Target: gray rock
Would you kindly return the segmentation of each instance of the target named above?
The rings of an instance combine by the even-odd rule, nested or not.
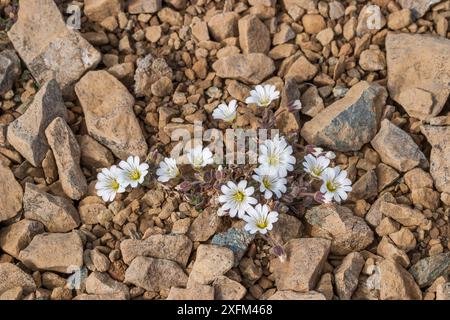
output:
[[[86,281],[86,292],[90,294],[100,295],[117,294],[122,294],[126,297],[129,297],[129,288],[124,284],[113,279],[106,273],[93,272],[89,276]]]
[[[168,65],[164,58],[155,58],[150,54],[137,61],[137,68],[134,76],[135,84],[135,95],[138,97],[151,96],[151,86],[155,83],[160,79],[164,77],[171,79],[173,75],[173,73],[171,69]]]
[[[442,1],[443,0],[399,0],[398,2],[402,7],[404,9],[409,9],[411,10],[413,15],[416,19],[420,18],[425,15],[425,14],[431,6],[438,3]]]
[[[211,244],[226,247],[230,249],[234,254],[234,266],[237,266],[247,250],[250,243],[256,237],[243,229],[231,228],[225,232],[217,234],[212,238]]]
[[[362,255],[358,252],[352,252],[345,257],[342,262],[340,266],[336,269],[334,273],[335,277],[336,289],[338,295],[341,300],[350,300],[352,295],[357,288],[358,284],[359,275],[364,265],[365,261]]]
[[[415,264],[408,270],[414,277],[417,283],[421,288],[429,286],[439,277],[445,274],[447,274],[450,269],[450,253],[446,252],[425,258],[420,260]]]
[[[4,293],[4,292],[16,287],[21,287],[25,293],[30,293],[36,290],[36,285],[32,277],[26,273],[16,266],[10,263],[0,263],[0,294]]]
[[[19,58],[16,54],[14,50],[5,50],[0,53],[0,96],[7,92],[11,89],[14,83],[20,75],[21,71],[21,63]]]

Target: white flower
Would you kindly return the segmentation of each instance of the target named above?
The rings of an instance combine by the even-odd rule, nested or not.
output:
[[[212,155],[212,153],[208,147],[204,148],[204,150],[202,146],[197,146],[194,148],[189,150],[187,154],[187,157],[189,162],[195,169],[199,169],[213,163],[214,161]]]
[[[113,201],[117,193],[122,193],[125,191],[125,187],[119,183],[118,179],[120,174],[121,170],[114,165],[110,169],[104,168],[98,173],[97,178],[98,180],[94,187],[97,189],[97,195],[101,197],[105,202],[109,201]]]
[[[179,170],[177,166],[176,160],[172,158],[164,158],[164,160],[160,162],[159,167],[156,172],[158,176],[158,181],[162,182],[166,182],[178,176],[179,174]]]
[[[266,107],[270,105],[272,101],[278,99],[280,95],[280,92],[276,90],[276,87],[272,85],[257,85],[254,90],[250,90],[250,97],[247,97],[245,101],[248,104],[255,104],[261,107]]]
[[[316,157],[323,156],[331,160],[336,158],[336,154],[335,153],[331,151],[326,152],[325,153],[323,149],[319,147],[315,147],[311,153],[313,155]]]
[[[277,134],[272,140],[266,140],[260,147],[260,154],[257,161],[261,164],[261,169],[268,173],[266,174],[273,175],[277,175],[281,177],[287,176],[287,171],[291,171],[295,168],[292,166],[296,163],[296,159],[292,155],[293,151],[292,147],[287,144],[284,138],[280,138]]]
[[[225,103],[219,104],[215,110],[213,111],[212,115],[214,119],[222,120],[226,122],[231,122],[235,120],[237,112],[237,101],[235,100],[231,100],[228,105]]]
[[[274,211],[270,211],[269,205],[263,204],[265,205],[257,204],[254,209],[250,210],[242,219],[247,222],[244,229],[252,234],[259,232],[262,234],[265,234],[273,228],[273,224],[278,220],[278,213]]]
[[[298,99],[296,100],[289,106],[289,110],[292,112],[293,111],[298,111],[302,109],[302,104],[300,100]]]
[[[254,192],[254,187],[247,187],[247,181],[242,179],[237,185],[231,181],[227,182],[227,185],[222,185],[221,190],[224,195],[220,195],[218,199],[220,203],[223,203],[222,208],[221,215],[224,211],[229,210],[229,214],[232,218],[238,215],[239,219],[243,217],[245,213],[252,209],[252,205],[256,204],[257,200],[251,196]]]
[[[312,176],[316,178],[321,178],[321,177],[325,170],[329,165],[331,160],[323,156],[319,156],[318,158],[314,157],[311,153],[304,157],[305,162],[303,162],[304,170]]]
[[[347,193],[352,191],[351,182],[347,177],[347,171],[341,170],[339,166],[332,168],[327,168],[322,175],[322,179],[323,183],[320,190],[324,195],[326,202],[330,202],[334,199],[338,203],[347,199]]]
[[[277,175],[269,175],[260,168],[254,170],[256,174],[252,176],[254,180],[258,181],[260,184],[260,192],[264,194],[264,199],[271,199],[274,193],[278,198],[281,198],[282,193],[285,193],[287,189],[286,186],[287,180]]]
[[[148,168],[149,168],[148,164],[144,163],[140,164],[139,157],[135,156],[131,156],[125,161],[121,161],[118,166],[122,169],[121,173],[119,177],[119,181],[125,188],[129,185],[134,188],[143,182],[145,177],[148,173]]]
[[[326,157],[331,160],[336,158],[336,154],[334,152],[330,151],[329,151],[325,153],[325,157]]]
[[[315,147],[311,150],[314,150],[310,153],[316,157],[318,157],[322,155],[324,151],[322,148],[318,147]]]

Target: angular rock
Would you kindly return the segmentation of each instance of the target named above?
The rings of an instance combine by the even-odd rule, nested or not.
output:
[[[131,14],[151,13],[155,13],[159,11],[161,9],[162,5],[162,1],[160,0],[132,0],[128,2],[128,12]]]
[[[89,301],[90,300],[125,300],[129,299],[125,295],[120,293],[115,293],[117,294],[104,294],[100,295],[88,294],[81,294],[73,298],[73,300]]]
[[[12,300],[21,300],[21,299],[23,295],[23,289],[20,287],[14,287],[0,294],[0,301],[5,300],[9,301]]]
[[[120,11],[121,11],[121,7],[120,0],[85,0],[84,8],[84,12],[87,17],[92,21],[97,22],[101,22],[107,18],[111,16],[117,16]]]
[[[366,71],[380,71],[385,69],[386,67],[386,59],[383,52],[381,50],[377,49],[367,49],[362,52],[360,56],[359,63],[362,69]]]
[[[448,58],[448,53],[450,50],[450,40],[445,38],[428,34],[388,33],[386,41],[388,80],[388,87],[391,97],[403,107],[410,116],[423,120],[438,115],[443,108],[450,94],[450,62]],[[408,64],[403,62],[408,60]]]
[[[25,218],[41,222],[49,232],[68,232],[80,225],[80,217],[77,211],[70,201],[62,197],[54,196],[43,191],[35,185],[28,183],[25,186],[25,191],[23,199],[24,213]]]
[[[182,266],[186,266],[192,250],[192,241],[184,235],[172,235],[153,235],[144,240],[128,239],[121,242],[120,247],[123,259],[125,263],[129,264],[138,256],[152,257],[154,258],[170,260],[177,262]]]
[[[136,257],[125,272],[125,283],[137,286],[149,291],[154,291],[167,290],[173,287],[185,287],[187,283],[188,278],[181,267],[175,262],[163,259],[157,259],[146,257]]]
[[[193,241],[206,241],[212,236],[217,233],[217,231],[221,225],[221,220],[219,216],[214,212],[209,211],[211,210],[206,210],[201,213],[195,219],[190,226],[187,236]]]
[[[112,279],[107,273],[92,272],[86,280],[86,292],[90,294],[100,295],[117,294],[121,294],[128,298],[129,295],[129,291],[128,287],[124,284]]]
[[[284,244],[292,239],[300,238],[303,225],[299,219],[291,215],[280,213],[278,216],[278,220],[276,224],[274,224],[273,228],[269,233],[272,238],[280,244]]]
[[[395,243],[397,247],[406,252],[410,251],[416,247],[416,240],[413,233],[407,228],[406,227],[402,227],[399,231],[392,233],[389,234],[389,238]]]
[[[404,9],[396,11],[395,11],[390,14],[389,14],[387,23],[389,28],[393,30],[399,30],[405,28],[411,24],[412,23],[412,19],[411,12],[409,9]]]
[[[420,168],[416,168],[407,172],[404,176],[404,180],[409,189],[412,190],[419,188],[433,188],[433,180],[430,174],[422,169]]]
[[[222,78],[235,79],[250,84],[259,84],[262,82],[275,71],[275,66],[273,60],[261,53],[253,53],[246,55],[240,54],[228,56],[218,59],[212,66],[217,75]]]
[[[3,251],[16,258],[18,258],[20,251],[27,247],[32,240],[35,235],[39,234],[44,232],[44,226],[40,222],[24,219],[1,229],[0,230],[0,247]]]
[[[349,200],[354,201],[364,199],[369,199],[378,196],[378,181],[377,176],[375,170],[369,170],[359,179],[353,184],[352,189],[349,195]]]
[[[89,168],[103,168],[110,167],[114,162],[114,158],[111,152],[106,148],[99,143],[94,139],[88,135],[84,135],[76,137],[79,144],[81,152],[81,164]]]
[[[46,270],[64,273],[72,273],[75,268],[81,268],[83,265],[83,244],[79,235],[75,231],[70,233],[47,233],[36,235],[28,246],[20,252],[19,259],[24,265],[33,270]]]
[[[59,117],[52,121],[45,131],[46,136],[53,153],[58,170],[59,178],[60,179],[62,188],[66,195],[72,199],[77,200],[81,199],[83,195],[87,192],[87,181],[80,167],[80,148],[72,131],[63,118]]]
[[[239,16],[234,12],[223,12],[225,13],[220,13],[211,17],[209,21],[208,20],[208,25],[209,31],[213,39],[217,41],[221,41],[227,38],[232,37],[236,37],[238,34],[238,20]]]
[[[357,289],[358,283],[359,275],[364,265],[365,261],[362,255],[358,252],[352,252],[345,257],[342,262],[340,266],[335,270],[334,274],[336,289],[338,295],[341,300],[350,300],[353,293]]]
[[[380,300],[421,300],[422,296],[420,289],[411,274],[398,264],[385,258],[378,266],[380,271]]]
[[[370,225],[373,227],[377,227],[380,223],[383,217],[383,213],[380,210],[381,204],[384,202],[396,203],[396,199],[393,197],[391,193],[387,192],[379,196],[377,200],[373,203],[366,215],[365,219],[368,223]]]
[[[13,86],[14,83],[20,75],[21,71],[21,63],[19,58],[16,54],[14,50],[5,50],[0,53],[0,95],[2,95],[9,91]]]
[[[379,244],[377,248],[377,253],[378,255],[395,262],[402,266],[402,267],[406,268],[409,266],[410,262],[409,258],[405,252],[396,247],[392,241],[387,237],[385,237],[387,236],[383,237]]]
[[[314,117],[320,112],[324,109],[324,105],[323,100],[320,95],[318,89],[314,86],[310,86],[302,95],[300,99],[302,104],[302,106],[301,113],[307,115],[311,117]]]
[[[247,291],[243,285],[238,282],[231,279],[225,276],[220,276],[215,279],[213,283],[214,291],[214,300],[239,300],[243,299]]]
[[[350,209],[336,204],[326,204],[309,209],[305,215],[305,219],[311,227],[311,236],[318,237],[331,240],[331,252],[342,255],[347,254],[353,251],[360,251],[364,249],[373,242],[374,236],[372,231],[362,218],[354,215]]]
[[[299,58],[295,60],[288,70],[285,76],[286,79],[292,78],[299,84],[312,79],[316,75],[318,71],[318,66],[314,65],[304,56],[300,56]]]
[[[411,10],[413,15],[416,19],[420,18],[425,15],[425,14],[431,6],[442,1],[443,0],[398,0],[400,1],[396,1],[401,5],[402,8]]]
[[[47,127],[55,118],[59,117],[67,119],[67,112],[58,83],[54,80],[50,80],[42,86],[35,96],[32,102],[27,108],[24,114],[14,121],[8,127],[7,138],[9,143],[27,160],[34,166],[39,167],[44,159],[49,148],[44,132]]]
[[[255,236],[242,229],[230,228],[225,232],[217,234],[212,238],[211,244],[226,247],[230,249],[234,254],[234,266],[237,266],[247,250],[249,245],[253,240]]]
[[[53,0],[23,0],[20,4],[18,19],[8,33],[9,38],[22,59],[37,81],[42,84],[54,78],[59,84],[64,94],[70,94],[73,89],[73,84],[88,70],[96,67],[101,60],[101,54],[78,33],[67,27],[59,10]]]
[[[310,121],[306,122],[301,131],[301,135],[305,138],[308,143],[325,147],[344,152],[351,151],[357,151],[365,144],[371,141],[377,132],[381,116],[383,106],[387,97],[387,93],[385,89],[379,85],[374,83],[370,84],[364,81],[362,81],[351,88],[344,98],[335,102],[319,113]]]
[[[423,214],[418,210],[410,208],[404,205],[400,205],[393,203],[385,202],[381,202],[379,211],[386,216],[390,217],[406,227],[418,226],[422,226],[427,224],[427,220]]]
[[[185,288],[180,288],[172,287],[166,300],[214,300],[215,289],[211,286],[207,285],[196,284],[196,285],[191,287]]]
[[[239,36],[239,41],[241,49],[244,54],[255,53],[268,53],[271,45],[271,40],[269,31],[265,24],[255,15],[247,15],[239,20],[238,24]]]
[[[436,291],[436,300],[450,300],[450,283],[448,282],[444,283],[437,286]]]
[[[75,86],[75,90],[79,99],[84,112],[87,129],[91,137],[95,139],[103,145],[110,149],[118,158],[125,159],[131,155],[137,156],[142,159],[146,157],[148,148],[137,119],[133,111],[134,99],[121,82],[105,71],[88,72]]]
[[[450,132],[450,126],[430,126],[426,125],[421,127],[421,131],[425,136],[432,147],[430,157],[430,173],[433,178],[437,190],[443,192],[450,193],[450,146],[449,142]]]
[[[0,263],[0,294],[4,293],[4,292],[16,287],[21,287],[25,293],[30,293],[36,291],[36,286],[35,282],[32,277],[13,264],[9,263]]]
[[[321,293],[313,291],[305,292],[299,292],[288,290],[280,290],[282,291],[278,291],[267,299],[268,300],[326,300],[325,296]]]
[[[13,218],[22,209],[22,205],[23,191],[21,185],[17,182],[12,171],[7,167],[0,163],[0,222]]]
[[[438,209],[440,201],[440,193],[430,188],[416,188],[411,191],[411,197],[413,204],[417,206],[418,205],[424,208],[434,210]]]
[[[154,58],[150,53],[143,58],[138,60],[137,67],[134,78],[135,82],[135,93],[137,97],[147,96],[151,96],[152,86],[160,80],[163,79],[167,79],[170,81],[173,75],[172,69],[168,65],[164,58]],[[131,107],[133,105],[130,103]]]
[[[450,253],[446,252],[421,259],[408,270],[414,277],[420,287],[426,287],[431,285],[436,279],[442,275],[448,274],[450,266]]]
[[[276,284],[278,290],[291,290],[303,292],[307,292],[314,289],[322,271],[322,269],[330,251],[331,242],[329,240],[316,238],[304,238],[300,239],[291,239],[284,247],[287,256],[287,260],[282,262],[277,258],[271,261],[271,268],[273,268],[273,272]]]
[[[234,261],[234,254],[230,249],[213,245],[208,245],[202,244],[197,249],[196,259],[189,277],[189,283],[210,284],[217,278],[223,275],[233,267]]]
[[[382,191],[383,190],[387,187],[394,183],[400,176],[400,174],[394,169],[387,165],[383,163],[379,163],[377,167],[375,171],[376,171],[377,180],[378,184],[378,192]]]
[[[372,146],[378,153],[382,161],[387,164],[402,172],[408,171],[418,166],[425,168],[429,166],[428,161],[425,156],[411,137],[404,131],[393,124],[389,120],[385,119],[381,122],[381,128],[371,142]],[[398,148],[398,146],[402,146],[402,148]]]

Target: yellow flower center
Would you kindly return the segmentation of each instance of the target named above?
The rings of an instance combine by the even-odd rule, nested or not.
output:
[[[242,202],[244,200],[245,196],[245,194],[241,191],[239,191],[235,193],[234,198],[237,202]]]
[[[138,171],[140,170],[136,170],[132,171],[129,175],[129,177],[133,180],[139,180],[141,176],[140,172]]]
[[[322,168],[318,167],[314,167],[312,170],[313,174],[317,176],[320,176],[322,174],[323,170]]]
[[[119,189],[120,185],[117,181],[118,180],[113,180],[111,184],[111,187],[112,189],[117,191]]]
[[[337,184],[330,181],[327,181],[326,184],[327,189],[331,192],[335,192],[338,186],[337,185]]]
[[[279,164],[280,161],[278,156],[276,155],[271,155],[268,157],[268,161],[269,165],[275,166]]]
[[[266,189],[270,189],[271,188],[271,184],[269,180],[267,178],[263,178],[262,182],[264,186]]]
[[[267,97],[263,98],[260,100],[261,105],[264,106],[268,106],[270,103],[271,102],[269,98]]]
[[[257,221],[256,226],[261,229],[263,229],[267,228],[268,224],[268,223],[267,219],[265,219]]]

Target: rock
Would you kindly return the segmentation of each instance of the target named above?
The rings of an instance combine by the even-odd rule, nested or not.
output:
[[[108,270],[110,266],[110,261],[106,255],[105,255],[95,248],[94,250],[90,250],[90,258],[94,266],[96,271],[103,272],[109,271]]]
[[[411,24],[412,22],[411,11],[408,9],[401,9],[403,10],[396,11],[389,14],[387,23],[389,28],[393,30],[399,30],[405,28]]]
[[[415,168],[405,173],[404,178],[404,180],[409,189],[412,190],[419,188],[433,188],[433,180],[430,174],[422,169],[420,168]]]
[[[143,58],[138,60],[136,72],[134,77],[135,83],[135,93],[137,97],[147,96],[151,96],[152,88],[153,87],[153,91],[157,91],[158,87],[163,87],[164,81],[168,85],[167,79],[171,80],[173,75],[172,70],[168,65],[164,58],[154,58],[150,53]],[[154,86],[153,85],[159,81],[164,78],[163,82]],[[132,106],[132,103],[126,103]]]
[[[310,63],[308,59],[304,56],[300,56],[290,67],[287,72],[285,76],[286,79],[293,78],[299,84],[303,82],[311,80],[315,76],[318,71],[318,67]]]
[[[129,297],[129,291],[128,287],[124,284],[120,282],[113,280],[107,273],[92,272],[86,280],[86,292],[90,294],[100,295],[117,294],[121,294],[125,296],[125,297]]]
[[[234,266],[237,266],[247,250],[250,243],[256,237],[243,229],[231,228],[225,232],[217,234],[211,239],[211,244],[225,247],[229,248],[234,254]]]
[[[160,25],[156,25],[158,26],[151,26],[145,29],[145,38],[149,41],[153,43],[154,43],[158,42],[162,35],[162,29]]]
[[[345,207],[334,204],[325,204],[320,206],[311,208],[306,212],[305,219],[311,227],[311,236],[323,238],[331,240],[331,252],[340,255],[347,254],[353,251],[359,251],[364,249],[374,241],[374,236],[372,231],[362,218],[353,215],[352,211]]]
[[[378,153],[382,161],[387,164],[402,172],[408,171],[418,166],[425,168],[429,166],[428,161],[425,156],[411,137],[404,131],[393,124],[389,120],[385,119],[381,122],[381,128],[371,142],[372,146]],[[403,148],[397,148],[400,144]]]
[[[378,181],[377,176],[375,170],[369,170],[359,179],[353,184],[352,189],[349,195],[349,200],[354,201],[364,199],[368,199],[376,197],[378,194]]]
[[[246,55],[240,54],[224,57],[217,60],[212,66],[217,75],[222,78],[236,79],[248,84],[258,84],[260,83],[274,72],[275,68],[274,61],[262,53],[253,53]]]
[[[400,176],[400,175],[396,170],[389,166],[383,163],[380,163],[376,168],[376,173],[378,185],[378,192],[382,191],[383,190],[393,184]]]
[[[274,34],[272,44],[275,46],[285,43],[295,38],[296,34],[288,24],[287,24],[282,23],[279,27],[279,31],[278,32]]]
[[[53,153],[58,170],[58,173],[62,188],[66,195],[72,199],[77,200],[81,199],[87,191],[87,183],[83,173],[80,167],[80,148],[72,131],[63,118],[58,117],[52,121],[45,131],[46,136]]]
[[[350,300],[353,293],[357,289],[359,275],[363,267],[365,262],[363,256],[358,252],[352,252],[345,257],[342,262],[340,266],[335,270],[334,274],[336,289],[338,295],[341,300]]]
[[[277,291],[274,295],[270,296],[267,300],[326,300],[325,296],[322,294],[318,292],[313,291],[305,292],[299,292],[287,290],[283,290],[281,291]]]
[[[199,214],[199,216],[195,218],[190,226],[187,236],[193,241],[206,241],[212,236],[216,234],[218,230],[221,225],[221,219],[216,213],[209,210],[205,210]]]
[[[67,27],[58,8],[53,0],[23,0],[20,4],[17,22],[12,27],[8,33],[9,38],[22,59],[37,81],[42,84],[55,78],[64,94],[70,94],[73,89],[73,85],[87,70],[95,68],[101,60],[101,54],[78,33]]]
[[[88,135],[77,136],[77,141],[80,147],[81,153],[81,164],[88,168],[103,168],[110,167],[114,162],[114,158],[111,152],[106,148],[99,143],[94,139]]]
[[[372,4],[366,4],[361,10],[358,17],[358,23],[356,29],[356,33],[359,38],[364,35],[372,32],[375,30],[377,31],[383,28],[386,24],[386,20],[384,16],[379,7],[377,7]]]
[[[377,234],[382,237],[386,235],[389,235],[399,230],[400,226],[400,224],[392,219],[388,217],[384,217],[380,222],[376,229]]]
[[[450,50],[450,40],[438,36],[402,33],[388,33],[386,41],[388,80],[388,87],[391,97],[403,107],[410,116],[423,120],[438,115],[443,108],[448,98],[450,91],[450,76],[448,72],[443,72],[443,70],[450,70],[450,62],[448,59],[448,53]],[[408,60],[408,64],[403,62]],[[431,99],[432,105],[429,104]]]
[[[437,191],[450,193],[450,157],[448,156],[450,153],[450,146],[448,142],[448,138],[450,135],[450,126],[422,126],[421,131],[425,136],[432,147],[430,158],[430,172],[435,184]]]
[[[168,290],[172,287],[185,287],[187,283],[188,277],[177,263],[169,260],[161,259],[156,259],[148,257],[136,257],[131,263],[125,273],[125,283],[137,286],[149,291],[153,291]]]
[[[337,1],[333,1],[329,3],[329,15],[330,19],[335,20],[339,19],[344,16],[345,12],[345,10],[344,6],[341,2]]]
[[[178,263],[182,266],[186,266],[192,250],[192,241],[184,235],[153,235],[144,240],[128,239],[121,242],[120,247],[123,259],[125,263],[129,264],[138,256],[151,257],[161,259],[171,260]]]
[[[231,279],[225,276],[220,276],[215,279],[213,283],[214,291],[214,300],[239,300],[243,299],[247,291],[243,285],[238,282]]]
[[[52,195],[42,191],[36,186],[26,182],[24,197],[23,196],[24,216],[25,218],[41,222],[49,232],[68,232],[80,225],[80,217],[77,211],[70,201],[64,198]]]
[[[16,258],[18,258],[20,251],[29,245],[34,236],[44,232],[44,226],[40,222],[24,219],[1,229],[0,230],[0,247],[3,251]]]
[[[15,81],[17,80],[21,73],[21,63],[19,58],[14,50],[4,50],[0,52],[0,95],[4,95],[7,92],[12,89]]]
[[[351,151],[357,151],[374,137],[377,132],[383,106],[387,97],[387,93],[385,89],[378,84],[362,81],[351,88],[347,93],[345,97],[335,102],[319,113],[311,120],[305,123],[301,131],[301,135],[305,138],[308,143],[325,147],[344,152]]]
[[[9,263],[0,263],[0,294],[1,294],[11,289],[18,287],[22,288],[23,292],[27,294],[36,291],[36,285],[32,277],[13,264]]]
[[[381,50],[377,49],[367,49],[362,52],[360,56],[359,63],[362,69],[366,71],[380,71],[385,69],[386,67],[386,59],[383,52]]]
[[[334,36],[334,32],[332,28],[328,28],[321,31],[317,34],[316,38],[324,47],[326,46],[333,40]]]
[[[193,37],[199,42],[204,41],[209,41],[210,39],[207,23],[206,22],[199,19],[198,19],[191,24],[191,29]]]
[[[389,238],[394,242],[397,247],[406,252],[410,251],[416,247],[416,240],[413,233],[407,228],[403,227],[398,231],[390,234],[389,233]]]
[[[49,148],[44,132],[47,127],[55,118],[59,117],[67,119],[67,112],[58,83],[54,80],[50,80],[42,86],[35,96],[32,102],[27,108],[24,114],[11,123],[8,127],[7,138],[9,143],[27,160],[34,166],[39,167],[44,159]]]
[[[326,24],[325,20],[321,15],[317,14],[305,14],[302,19],[302,23],[304,27],[306,33],[312,34],[316,34],[326,28]]]
[[[85,0],[84,8],[84,12],[87,17],[92,21],[97,22],[101,22],[105,19],[111,16],[117,16],[120,11],[121,13],[121,5],[119,0]]]
[[[436,300],[450,300],[450,283],[448,282],[446,282],[446,283],[438,285],[436,291]]]
[[[402,8],[411,10],[413,15],[415,19],[421,18],[427,12],[431,5],[433,5],[442,1],[443,0],[398,0],[400,1],[396,1],[401,5]]]
[[[252,258],[246,257],[245,257],[240,261],[239,268],[240,272],[244,279],[249,281],[249,282],[253,283],[260,279],[263,275],[263,271],[260,265],[255,264],[255,262]]]
[[[410,261],[408,257],[405,252],[396,247],[392,241],[387,237],[383,237],[379,244],[377,248],[377,254],[385,258],[386,259],[388,259],[397,263],[403,267],[408,267],[410,263]]]
[[[419,188],[417,189],[413,189],[411,193],[411,198],[414,205],[419,205],[423,207],[428,209],[435,210],[439,207],[440,199],[440,193],[433,190],[434,189],[428,188]]]
[[[208,22],[209,32],[214,40],[219,41],[219,42],[227,38],[234,37],[238,36],[238,22],[239,16],[234,12],[225,12],[214,15]]]
[[[79,235],[75,232],[69,233],[45,233],[36,235],[28,246],[20,252],[19,259],[24,265],[33,270],[46,270],[64,273],[72,273],[75,268],[81,268],[83,265],[83,244]]]
[[[168,7],[165,7],[160,10],[159,10],[157,15],[158,15],[159,20],[164,23],[168,23],[171,26],[177,27],[181,27],[183,24],[183,17],[180,13],[180,12],[174,10]]]
[[[323,294],[325,296],[326,300],[332,300],[334,296],[333,281],[333,277],[331,273],[324,273],[321,277],[316,287],[316,291]]]
[[[414,277],[418,284],[421,288],[429,286],[439,277],[443,275],[447,274],[450,267],[450,253],[446,252],[428,257],[420,260],[416,263],[408,270]]]
[[[320,112],[324,109],[324,105],[323,100],[319,94],[319,93],[318,89],[314,86],[310,86],[302,95],[300,99],[302,104],[302,106],[301,113],[307,115],[311,117],[314,117]]]
[[[23,296],[23,289],[20,287],[15,287],[8,290],[7,290],[1,294],[0,295],[0,301],[4,300],[8,301],[15,300],[21,300],[21,299]]]
[[[172,80],[167,77],[163,77],[151,85],[151,92],[154,96],[161,97],[165,97],[171,95],[171,94],[173,90]]]
[[[304,238],[300,239],[291,239],[284,247],[287,256],[287,260],[282,262],[277,258],[271,261],[271,266],[276,284],[278,290],[291,290],[303,292],[307,292],[314,289],[322,271],[322,269],[329,253],[331,244],[329,240],[314,238]]]
[[[215,291],[213,287],[208,285],[194,284],[196,285],[188,288],[180,288],[172,287],[166,300],[214,300]]]
[[[386,216],[390,217],[406,227],[419,226],[427,225],[427,221],[424,215],[418,210],[410,208],[406,206],[387,202],[381,202],[380,207],[380,212]]]
[[[86,294],[81,294],[72,299],[75,300],[83,300],[81,301],[88,300],[127,300],[127,298],[124,294],[120,293],[115,293],[117,294],[96,295]]]
[[[385,193],[384,193],[380,196],[378,198],[372,205],[365,217],[365,219],[368,223],[370,225],[373,227],[377,227],[382,219],[383,215],[381,211],[380,210],[381,204],[384,202],[396,203],[396,199],[393,197],[391,193],[387,192]]]
[[[162,1],[160,0],[132,0],[128,2],[128,12],[131,14],[151,13],[155,13],[159,11],[161,9],[162,5]]]
[[[422,296],[420,289],[414,280],[414,278],[402,267],[398,264],[390,260],[386,259],[378,264],[380,272],[380,300],[421,300]]]
[[[301,234],[301,231],[303,227],[301,221],[297,218],[291,215],[283,213],[279,213],[277,223],[273,227],[269,234],[270,234],[271,238],[281,244],[284,244],[290,240],[296,238],[300,238]]]
[[[120,159],[125,159],[131,155],[137,156],[144,160],[147,154],[147,144],[143,135],[137,119],[133,111],[134,99],[123,84],[106,71],[93,71],[86,74],[76,85],[75,90],[79,99],[85,115],[86,126],[90,136],[108,148]]]
[[[239,36],[239,41],[241,49],[244,54],[255,53],[268,53],[271,45],[271,40],[269,31],[265,24],[255,15],[247,15],[239,20],[238,24]]]
[[[189,283],[210,284],[217,278],[223,275],[233,267],[234,261],[234,254],[230,249],[213,245],[202,244],[197,249],[196,259],[189,277]]]
[[[23,191],[21,185],[17,182],[14,176],[12,171],[7,167],[0,163],[0,222],[13,218],[22,209],[22,205]]]

